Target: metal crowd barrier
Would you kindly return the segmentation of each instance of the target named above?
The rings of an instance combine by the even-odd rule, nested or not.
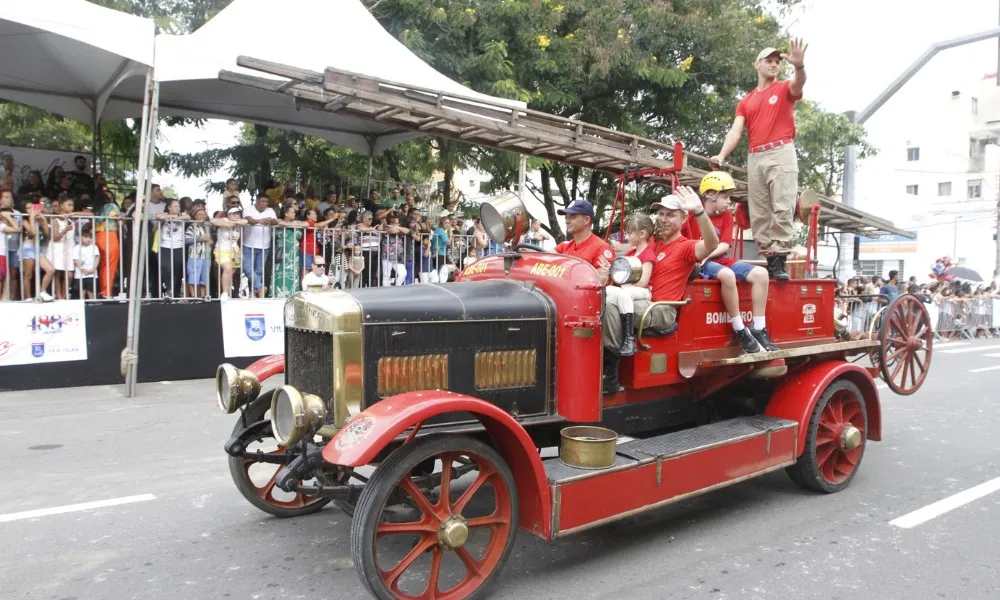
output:
[[[424,225],[408,232],[350,227],[307,227],[301,224],[267,226],[242,224],[219,214],[203,221],[175,218],[150,220],[150,234],[142,296],[148,300],[209,299],[258,295],[269,298],[284,298],[301,289],[303,277],[312,270],[311,264],[316,256],[323,257],[332,288],[372,287],[451,281],[465,265],[486,254],[501,251],[483,236],[448,233],[446,240]],[[4,300],[59,299],[82,299],[94,302],[126,299],[130,286],[128,268],[131,258],[134,221],[117,217],[36,214],[19,218],[31,225],[18,233],[6,234],[11,265],[0,289]],[[83,245],[83,231],[89,232],[89,244]],[[83,268],[77,277],[77,260]]]
[[[990,297],[978,296],[976,297],[962,297],[940,298],[935,301],[932,319],[936,324],[935,331],[940,337],[949,337],[971,339],[978,337],[995,337],[1000,336],[1000,300]]]

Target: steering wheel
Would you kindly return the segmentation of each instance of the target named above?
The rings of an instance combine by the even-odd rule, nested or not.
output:
[[[519,251],[522,249],[528,249],[536,252],[545,253],[550,253],[550,252],[537,245],[528,243],[519,243],[514,247],[514,251]]]

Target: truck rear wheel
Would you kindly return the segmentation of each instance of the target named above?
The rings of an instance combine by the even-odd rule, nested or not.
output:
[[[497,452],[483,442],[461,435],[446,435],[418,439],[399,448],[378,467],[361,493],[352,525],[351,546],[355,568],[366,587],[376,598],[483,598],[495,583],[512,550],[518,521],[518,500],[512,472]],[[417,467],[429,460],[435,460],[435,476],[429,476]],[[453,481],[453,472],[475,465],[472,471]]]
[[[788,468],[787,472],[793,481],[804,488],[826,493],[833,493],[845,489],[854,477],[860,464],[867,443],[867,414],[863,396],[856,384],[841,378],[830,384],[818,400],[810,419],[803,453],[794,465]]]
[[[251,458],[228,456],[229,468],[236,487],[249,502],[259,509],[274,516],[284,518],[301,516],[313,513],[321,509],[332,500],[328,498],[321,498],[300,493],[285,492],[274,485],[281,466],[276,464],[259,462]],[[271,392],[264,392],[246,408],[246,421],[248,425],[264,420],[270,408]],[[259,450],[264,453],[283,454],[286,448],[278,444],[268,424],[260,437],[246,448],[250,453]],[[243,429],[243,422],[238,422],[234,428],[233,435],[239,434]]]

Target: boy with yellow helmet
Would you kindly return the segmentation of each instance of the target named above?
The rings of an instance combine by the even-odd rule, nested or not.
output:
[[[699,189],[704,208],[716,230],[720,245],[700,264],[700,276],[705,279],[716,279],[720,281],[722,299],[734,331],[734,336],[740,343],[745,352],[773,351],[778,349],[772,343],[766,328],[765,313],[769,279],[768,271],[762,267],[730,258],[728,254],[733,242],[734,219],[729,202],[736,184],[727,172],[715,171],[704,176]],[[737,279],[751,284],[753,319],[752,327],[748,328],[743,323],[739,308],[739,298],[736,283]],[[700,231],[696,225],[688,221],[682,229],[682,235],[690,239],[700,239]]]

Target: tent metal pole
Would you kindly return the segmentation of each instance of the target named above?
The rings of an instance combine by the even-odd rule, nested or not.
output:
[[[139,158],[137,168],[136,207],[134,212],[132,248],[129,281],[129,297],[126,347],[123,351],[121,359],[126,389],[125,394],[127,398],[135,397],[138,354],[138,336],[139,314],[141,306],[143,272],[145,264],[145,253],[140,250],[146,247],[147,224],[146,205],[148,195],[150,152],[153,146],[151,139],[151,122],[155,123],[156,111],[152,108],[158,99],[158,86],[153,77],[153,69],[149,68],[146,75],[140,137]]]
[[[374,144],[370,144],[370,149],[366,180],[365,193],[364,200],[367,201],[370,197],[372,180],[374,148]]]
[[[523,205],[525,199],[526,167],[527,157],[522,153],[519,157],[518,184],[518,198]]]

